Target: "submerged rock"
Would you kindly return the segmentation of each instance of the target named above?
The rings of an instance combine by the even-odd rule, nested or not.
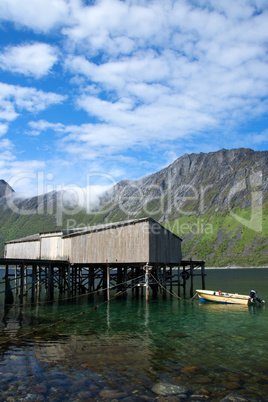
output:
[[[92,393],[89,391],[83,390],[85,391],[80,391],[77,396],[79,398],[77,399],[83,400],[87,400],[91,398],[92,398]]]
[[[247,402],[252,401],[246,397],[242,396],[243,395],[234,394],[230,394],[224,397],[224,398],[219,401],[222,402]]]
[[[185,338],[190,336],[188,334],[180,333],[171,333],[166,335],[171,338]]]
[[[189,392],[189,390],[188,388],[184,386],[176,385],[168,383],[160,383],[153,386],[152,391],[153,392],[156,394],[161,396],[176,395],[184,394]]]
[[[181,371],[185,373],[191,374],[195,374],[199,372],[201,370],[198,367],[194,366],[185,366]]]
[[[105,389],[100,391],[99,395],[101,398],[113,400],[111,399],[120,399],[126,397],[127,395],[126,393],[117,391],[118,390],[107,389]]]

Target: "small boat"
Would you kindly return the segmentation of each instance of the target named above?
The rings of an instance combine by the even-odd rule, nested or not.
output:
[[[229,293],[221,291],[201,290],[196,290],[196,292],[201,300],[203,301],[207,301],[219,303],[238,304],[246,305],[255,304],[261,304],[256,300],[252,301],[251,297],[247,295],[241,295],[237,293]]]

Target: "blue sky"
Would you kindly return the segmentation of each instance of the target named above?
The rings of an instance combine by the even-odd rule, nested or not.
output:
[[[266,150],[268,133],[268,72],[267,63],[268,25],[268,0],[98,0],[94,1],[70,0],[0,0],[0,179],[6,180],[18,192],[29,195],[76,186],[84,189],[91,184],[94,194],[121,180],[138,178],[160,170],[185,153],[211,152],[224,148],[246,147],[256,150]]]

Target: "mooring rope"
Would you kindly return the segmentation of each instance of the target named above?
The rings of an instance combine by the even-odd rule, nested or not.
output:
[[[38,300],[26,303],[13,303],[11,304],[6,303],[7,306],[11,306],[16,307],[16,306],[21,307],[22,305],[23,304],[24,307],[28,306],[39,305],[58,302],[59,301],[61,302],[80,298],[84,297],[92,296],[97,293],[103,292],[107,292],[109,290],[113,290],[113,289],[121,286],[126,285],[130,282],[134,281],[136,282],[142,278],[144,278],[144,275],[140,275],[140,276],[128,279],[129,280],[114,285],[109,287],[96,290],[93,291],[80,294],[76,294],[71,296],[58,298],[54,300],[41,300],[43,301]],[[125,289],[126,291],[132,289],[137,286],[137,282],[133,287],[132,287]],[[34,285],[27,288],[27,293],[31,290]],[[20,289],[20,285],[16,288]],[[42,282],[46,281],[45,280],[44,278]],[[118,294],[119,292],[115,293]]]
[[[194,293],[196,294],[189,300],[192,301],[198,294],[199,293]]]
[[[171,291],[170,291],[166,288],[155,278],[153,274],[149,272],[149,276],[150,274],[151,276],[158,284],[161,288],[171,295],[176,297],[180,300],[184,300],[182,298],[175,293]]]

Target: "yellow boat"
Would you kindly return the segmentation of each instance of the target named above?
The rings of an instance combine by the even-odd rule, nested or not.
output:
[[[196,292],[201,300],[203,301],[207,301],[219,303],[240,304],[245,305],[256,304],[254,303],[260,304],[256,301],[252,302],[250,296],[246,295],[241,295],[237,293],[229,293],[221,291],[201,290],[196,290]]]

